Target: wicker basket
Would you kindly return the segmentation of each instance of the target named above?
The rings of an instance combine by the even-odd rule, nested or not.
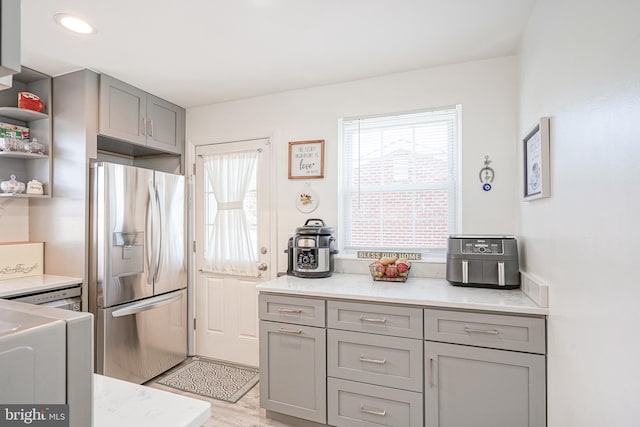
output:
[[[374,281],[398,282],[406,282],[410,269],[403,273],[398,273],[398,276],[394,277],[390,277],[383,275],[378,277],[376,274],[379,265],[374,262],[369,265],[371,275]]]

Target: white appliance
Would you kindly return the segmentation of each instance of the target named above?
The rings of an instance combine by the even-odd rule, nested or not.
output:
[[[92,425],[93,373],[93,316],[89,313],[66,310],[0,299],[0,385],[0,401],[4,404],[69,404],[69,419],[71,427],[86,427]]]
[[[13,295],[4,297],[5,299],[32,304],[77,311],[81,311],[81,284],[75,284],[75,285],[35,292],[30,292],[23,294]]]
[[[186,258],[185,185],[184,176],[124,165],[104,162],[92,165],[91,182],[91,205],[90,209],[92,241],[90,248],[89,287],[89,309],[96,315],[96,373],[136,383],[143,383],[185,360],[187,352],[187,267]]]

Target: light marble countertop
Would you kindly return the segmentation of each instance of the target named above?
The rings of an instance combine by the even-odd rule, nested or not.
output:
[[[43,291],[61,288],[82,283],[82,279],[77,277],[60,276],[45,274],[44,275],[30,276],[28,277],[0,280],[0,298],[4,298]]]
[[[303,296],[362,300],[376,302],[394,303],[449,308],[469,309],[524,314],[548,315],[548,308],[540,307],[521,290],[503,290],[454,286],[443,279],[434,279],[409,277],[406,282],[391,282],[375,281],[368,275],[334,273],[331,277],[310,279],[290,276],[283,276],[257,285],[258,291]]]
[[[136,427],[143,426],[166,427],[199,427],[207,421],[211,414],[211,407],[210,403],[177,394],[100,375],[94,373],[94,404],[93,427]]]

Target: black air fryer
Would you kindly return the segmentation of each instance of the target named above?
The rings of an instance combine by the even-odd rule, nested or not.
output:
[[[290,275],[305,278],[322,278],[331,276],[334,270],[334,255],[339,252],[335,248],[335,240],[333,236],[334,228],[325,226],[324,221],[320,219],[308,219],[304,226],[296,228],[294,236],[289,239],[287,252],[288,254],[288,265],[287,274]]]

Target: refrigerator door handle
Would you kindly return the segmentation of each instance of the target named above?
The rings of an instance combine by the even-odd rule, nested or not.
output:
[[[157,279],[157,278],[163,253],[163,241],[164,225],[163,223],[164,219],[162,213],[160,197],[160,193],[156,186],[155,191],[156,207],[158,222],[158,228],[157,226],[158,233],[154,237],[154,245],[157,245],[157,249],[155,251],[157,257],[155,262],[154,283]]]
[[[153,229],[155,210],[155,197],[153,185],[149,183],[149,193],[147,203],[147,208],[145,226],[145,240],[146,256],[147,270],[149,273],[147,276],[147,284],[153,284],[153,273],[155,270],[151,268],[155,266],[154,257],[154,248],[152,244],[153,238]]]
[[[165,297],[158,297],[143,301],[132,304],[119,309],[112,312],[112,317],[116,318],[121,317],[138,314],[139,313],[157,308],[166,305],[173,303],[182,299],[182,294],[177,295]]]
[[[159,227],[159,214],[160,210],[157,192],[154,183],[149,183],[149,196],[150,214],[151,220],[147,222],[147,225],[150,229],[147,240],[147,249],[149,253],[148,260],[148,270],[149,272],[147,281],[150,284],[157,280],[159,260],[159,251],[160,251],[158,243],[161,238],[161,231]]]

